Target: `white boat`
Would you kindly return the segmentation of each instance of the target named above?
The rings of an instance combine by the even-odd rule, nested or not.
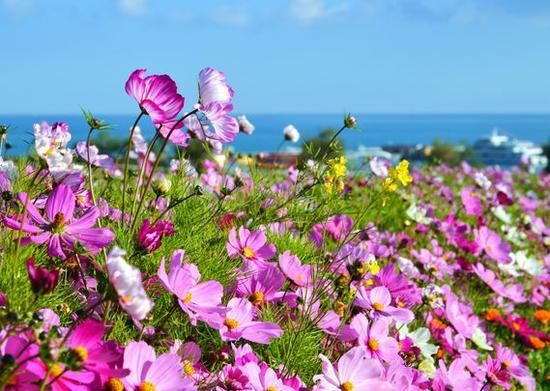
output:
[[[548,160],[544,154],[542,148],[531,141],[521,140],[502,134],[496,127],[490,136],[478,140],[473,146],[473,150],[476,155],[477,160],[484,165],[497,165],[504,168],[508,168],[522,164],[527,164],[533,171],[538,172],[546,167]]]

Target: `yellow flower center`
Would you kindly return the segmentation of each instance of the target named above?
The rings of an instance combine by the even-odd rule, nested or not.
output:
[[[75,355],[77,356],[80,362],[83,362],[87,360],[88,356],[88,352],[86,348],[82,346],[77,346],[74,350]]]
[[[264,301],[264,293],[260,291],[255,291],[250,297],[250,301],[256,306],[260,306]]]
[[[297,281],[301,283],[302,281],[303,283],[303,279],[302,275],[298,275],[296,278]]]
[[[518,323],[514,322],[513,321],[512,325],[515,331],[521,330],[520,329],[520,325]]]
[[[353,391],[354,389],[354,387],[352,383],[348,381],[344,382],[340,387],[342,391]]]
[[[187,376],[191,376],[195,374],[195,370],[192,363],[191,362],[186,360],[187,361],[184,361],[183,369],[184,367],[184,372]]]
[[[152,383],[145,381],[138,386],[137,390],[140,391],[155,391],[156,389],[156,387]]]
[[[230,318],[226,318],[224,321],[224,324],[230,331],[237,328],[239,323],[237,322],[239,321]]]
[[[249,259],[253,258],[255,255],[254,251],[250,248],[248,247],[244,247],[243,249],[243,253],[246,258]]]
[[[364,281],[363,285],[367,288],[373,285],[374,283],[375,282],[371,279],[368,279]]]
[[[266,391],[278,391],[276,387],[272,386],[270,386],[266,388]]]
[[[112,378],[108,380],[108,381],[105,385],[105,390],[108,391],[124,391],[124,386],[122,382],[118,379],[116,378]]]
[[[397,299],[396,302],[398,307],[402,308],[405,307],[405,303],[399,299]]]
[[[192,299],[192,295],[191,293],[187,293],[183,301],[186,304],[190,303]]]
[[[379,348],[379,344],[377,340],[375,339],[369,339],[368,344],[369,348],[374,351],[377,351]]]
[[[506,367],[510,367],[511,365],[510,361],[509,360],[505,360],[503,363]]]
[[[130,295],[126,295],[128,296],[121,297],[121,301],[124,303],[126,303],[130,302],[133,298],[134,297]]]
[[[383,305],[378,302],[374,302],[372,306],[373,306],[373,308],[377,311],[381,311],[384,307]]]
[[[57,364],[53,364],[50,370],[50,377],[52,378],[56,378],[62,374],[63,372],[63,368]]]

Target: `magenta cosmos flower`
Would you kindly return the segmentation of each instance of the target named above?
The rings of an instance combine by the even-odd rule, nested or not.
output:
[[[41,244],[48,243],[48,256],[57,256],[63,259],[67,258],[66,249],[73,250],[76,242],[82,245],[88,251],[93,254],[97,253],[100,249],[110,244],[114,239],[114,233],[109,228],[93,228],[100,214],[99,208],[93,206],[86,210],[80,218],[74,218],[75,203],[76,199],[71,189],[63,184],[59,184],[48,197],[45,207],[45,217],[41,215],[31,200],[27,200],[27,193],[19,193],[19,200],[23,205],[27,204],[27,212],[31,220],[23,223],[22,231],[31,235],[21,240],[23,245],[30,243]],[[4,219],[6,226],[14,230],[20,230],[21,222],[11,216]]]
[[[395,389],[391,384],[381,379],[383,375],[384,369],[381,363],[373,359],[369,359],[365,348],[361,347],[356,347],[351,349],[340,358],[336,368],[331,364],[327,357],[321,354],[319,356],[322,362],[322,369],[323,375],[318,375],[314,376],[314,381],[318,383],[313,390],[326,391],[347,391],[378,390],[382,391]]]
[[[127,94],[133,97],[138,103],[142,111],[150,116],[152,121],[155,125],[159,125],[176,117],[184,105],[184,99],[177,91],[176,83],[167,75],[153,75],[144,77],[146,69],[138,69],[133,72],[126,83],[125,88]]]
[[[66,346],[72,349],[76,356],[78,357],[83,368],[99,375],[110,377],[116,376],[119,377],[126,375],[128,371],[119,369],[115,369],[115,365],[122,356],[122,352],[114,341],[103,341],[103,337],[105,332],[105,327],[103,323],[92,319],[87,319],[77,326],[69,336]]]
[[[166,275],[165,264],[165,260],[163,257],[157,273],[162,285],[166,289],[177,297],[179,304],[182,309],[190,318],[191,324],[196,325],[198,320],[203,321],[212,327],[218,329],[222,326],[227,310],[221,303],[223,292],[223,286],[218,282],[213,280],[200,283],[201,275],[196,265],[183,263],[185,253],[184,250],[177,250],[172,254],[169,271]]]
[[[271,338],[279,338],[283,333],[280,327],[274,323],[268,322],[254,321],[257,312],[253,305],[246,299],[233,298],[229,301],[228,306],[229,310],[223,323],[223,327],[219,330],[223,341],[232,341],[244,339],[261,344],[268,344]]]
[[[399,347],[397,341],[393,338],[389,336],[389,329],[388,322],[383,317],[370,322],[364,314],[359,314],[354,317],[350,323],[350,329],[351,333],[357,340],[358,344],[366,347],[367,355],[372,358],[376,358],[381,361],[383,360],[387,362],[400,361],[399,352]]]
[[[233,259],[240,257],[245,260],[256,261],[263,261],[271,259],[275,255],[276,251],[274,244],[266,244],[267,240],[264,232],[260,231],[250,231],[244,227],[240,227],[238,237],[236,229],[234,228],[230,231],[228,240],[226,247],[230,258]]]
[[[485,226],[482,227],[474,231],[475,237],[475,241],[478,245],[489,257],[498,262],[504,263],[506,264],[512,261],[510,256],[511,246],[501,238],[499,234],[491,230]]]
[[[137,390],[141,391],[148,390],[161,391],[184,390],[197,390],[191,378],[184,377],[183,369],[180,363],[180,359],[177,355],[168,353],[161,355],[157,358],[153,348],[144,342],[132,342],[125,348],[124,355],[124,368],[130,371],[129,375],[120,380],[115,379],[111,379],[112,384],[116,382],[120,388],[110,388],[113,389],[122,389],[122,382],[127,390]]]
[[[391,300],[392,300],[390,292],[386,287],[376,287],[368,291],[363,287],[361,287],[358,292],[355,302],[356,305],[362,308],[365,308],[371,311],[373,317],[387,317],[401,323],[410,323],[414,318],[414,314],[409,309],[403,308],[398,308],[391,305]]]

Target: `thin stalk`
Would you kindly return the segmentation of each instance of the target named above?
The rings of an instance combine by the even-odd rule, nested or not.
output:
[[[124,168],[124,179],[123,184],[122,201],[122,205],[121,209],[122,213],[122,221],[124,221],[125,209],[125,197],[127,188],[128,178],[128,170],[130,150],[132,141],[133,135],[138,124],[141,119],[145,113],[143,110],[142,110],[136,119],[131,129],[127,145]]]
[[[91,136],[93,131],[93,127],[90,127],[87,138],[87,155],[88,177],[90,190],[93,204],[96,205],[96,202],[94,190],[92,172],[92,166],[90,154],[90,148]]]
[[[142,193],[133,219],[130,226],[130,230],[134,229],[139,213],[143,205],[144,200],[147,193],[151,184],[153,177],[158,166],[161,160],[162,155],[168,143],[170,137],[174,130],[188,117],[195,114],[199,109],[195,109],[188,113],[181,118],[175,123],[166,136],[165,136],[159,152],[157,157],[154,163],[147,181]]]
[[[133,198],[132,202],[131,215],[133,215],[135,208],[139,190],[139,186],[142,181],[145,174],[146,168],[149,161],[150,155],[153,149],[154,145],[160,136],[160,126],[156,131],[155,135],[148,146],[143,162],[140,168],[140,172],[136,183],[136,187]]]

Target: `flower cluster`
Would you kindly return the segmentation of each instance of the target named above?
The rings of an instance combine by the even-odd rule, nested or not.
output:
[[[92,132],[106,127],[86,113],[90,138],[76,144],[76,154],[88,164],[87,171],[73,163],[73,152],[67,147],[71,136],[65,123],[35,125],[35,144],[38,158],[24,167],[18,162],[0,160],[1,213],[3,228],[0,255],[0,389],[13,390],[296,390],[486,390],[544,388],[547,374],[549,270],[550,229],[548,223],[550,176],[517,169],[430,166],[417,169],[404,160],[395,167],[378,157],[367,162],[372,174],[348,171],[345,156],[329,159],[324,152],[302,166],[266,172],[254,165],[260,158],[219,153],[240,131],[251,135],[255,128],[246,117],[232,118],[234,92],[222,72],[207,67],[199,73],[199,96],[192,110],[183,114],[185,100],[169,75],[145,75],[145,69],[132,72],[125,89],[138,103],[139,113],[130,131],[126,158],[119,161],[91,145]],[[200,140],[208,156],[193,165],[185,157],[191,136]],[[157,132],[148,141],[138,123],[148,116]],[[290,125],[282,132],[288,141],[299,141],[297,129]],[[357,127],[357,118],[347,114],[342,130]],[[174,144],[169,157],[168,141]]]

